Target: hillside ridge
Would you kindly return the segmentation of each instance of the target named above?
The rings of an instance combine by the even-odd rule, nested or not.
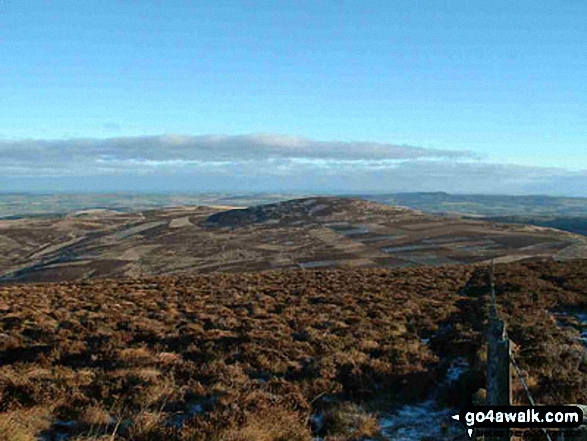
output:
[[[293,199],[276,203],[257,205],[252,207],[222,211],[208,216],[207,223],[211,225],[238,227],[269,222],[283,224],[291,224],[295,222],[311,222],[317,219],[323,219],[330,216],[342,219],[351,216],[355,217],[373,214],[386,214],[390,215],[402,213],[418,212],[409,208],[399,207],[352,197],[334,197],[312,197]]]
[[[569,233],[525,225],[506,224],[454,215],[434,215],[415,210],[355,198],[333,197],[308,197],[239,209],[229,209],[206,206],[181,206],[135,212],[91,211],[74,212],[67,216],[26,218],[0,221],[0,281],[62,281],[88,279],[198,274],[212,272],[240,272],[272,269],[381,267],[390,268],[470,264],[491,260],[511,261],[535,258],[587,258],[587,241]]]

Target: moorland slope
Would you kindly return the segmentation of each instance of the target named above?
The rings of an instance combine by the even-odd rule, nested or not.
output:
[[[409,267],[486,262],[493,257],[499,261],[511,261],[537,257],[577,258],[587,256],[585,237],[547,228],[507,224],[448,215],[431,215],[418,211],[350,198],[315,197],[239,209],[220,207],[176,207],[136,212],[121,212],[110,210],[83,210],[63,216],[0,220],[0,281],[55,281],[162,275],[189,275],[212,272],[232,272],[304,268]]]
[[[411,439],[395,423],[403,405],[433,401],[438,408],[458,406],[483,399],[485,360],[484,331],[488,293],[487,269],[456,265],[437,267],[394,269],[297,270],[120,280],[98,280],[75,283],[20,284],[0,287],[0,431],[0,439],[33,439],[41,434],[48,439],[94,439],[99,436],[126,440],[263,439],[310,440],[317,435],[332,440],[361,439]],[[587,402],[587,358],[581,337],[582,316],[587,308],[587,260],[565,262],[537,261],[496,265],[496,286],[499,307],[515,345],[514,351],[533,396],[541,404]],[[450,439],[440,428],[447,420],[431,425],[433,439]],[[518,384],[514,402],[526,405],[525,396]]]

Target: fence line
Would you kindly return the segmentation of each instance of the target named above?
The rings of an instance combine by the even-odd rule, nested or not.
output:
[[[492,258],[489,274],[490,288],[491,287],[489,312],[487,368],[487,401],[489,405],[512,405],[512,393],[511,380],[512,374],[511,367],[513,366],[516,377],[520,382],[531,405],[536,407],[536,402],[532,396],[521,370],[511,350],[510,340],[507,335],[506,322],[501,318],[497,306],[495,287],[494,262]],[[506,429],[503,434],[490,438],[495,441],[511,441],[510,431]],[[553,441],[545,428],[541,428],[547,441]]]

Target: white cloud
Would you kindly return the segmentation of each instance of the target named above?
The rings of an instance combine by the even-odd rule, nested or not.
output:
[[[261,134],[255,135],[225,136],[221,135],[195,136],[172,135],[140,137],[125,137],[102,139],[73,139],[52,141],[36,140],[0,141],[0,157],[5,173],[8,166],[19,166],[34,173],[40,168],[53,168],[56,174],[68,174],[81,171],[90,175],[101,164],[107,161],[110,168],[128,166],[129,161],[139,164],[157,163],[161,165],[166,163],[170,166],[188,166],[194,163],[216,163],[260,161],[285,159],[339,161],[364,161],[401,160],[423,158],[455,158],[472,157],[471,152],[427,149],[419,147],[377,143],[333,141],[329,142],[309,140],[304,138]]]
[[[224,191],[328,191],[363,192],[426,191],[526,193],[530,192],[551,193],[583,194],[573,190],[587,181],[587,173],[559,169],[486,163],[469,151],[431,149],[412,146],[364,142],[318,141],[304,138],[266,134],[232,136],[218,135],[194,136],[173,135],[98,139],[33,140],[0,141],[0,184],[9,179],[9,191],[18,190],[21,180],[29,185],[37,180],[40,191],[50,182],[39,178],[62,180],[66,188],[84,180],[98,189],[102,182],[116,184],[120,191],[132,189],[140,180],[142,189],[153,190],[167,186],[165,191],[184,190],[184,182],[189,182],[193,190],[210,191],[221,185]]]

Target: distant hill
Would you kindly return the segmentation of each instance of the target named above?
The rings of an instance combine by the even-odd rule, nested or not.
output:
[[[0,282],[22,281],[35,282],[171,275],[301,268],[409,267],[451,265],[487,262],[491,259],[502,261],[524,260],[538,257],[564,259],[587,256],[586,238],[554,229],[500,223],[454,215],[432,215],[421,211],[352,198],[312,197],[239,209],[227,209],[216,206],[182,206],[140,211],[124,212],[103,209],[75,211],[66,215],[0,220]]]
[[[350,221],[362,219],[371,216],[386,216],[406,214],[415,214],[412,210],[371,202],[356,198],[324,197],[312,197],[287,201],[271,204],[267,204],[241,209],[225,211],[211,215],[208,219],[208,224],[235,228],[259,224],[278,224],[283,226],[290,225],[315,224],[324,221]]]
[[[134,193],[76,194],[58,194],[0,193],[0,219],[20,218],[34,216],[62,215],[75,211],[94,209],[107,209],[125,212],[133,212],[177,206],[227,206],[246,207],[255,205],[280,201],[307,196],[302,194],[298,195],[266,193],[260,194],[254,193],[232,194],[221,193],[163,194]]]
[[[543,196],[469,195],[457,195],[440,192],[433,193],[408,193],[384,195],[361,195],[362,198],[387,204],[403,206],[438,214],[447,213],[455,213],[470,216],[482,217],[490,221],[533,225],[558,229],[587,236],[587,198],[574,198]]]
[[[557,229],[587,236],[587,216],[551,216],[547,215],[543,216],[531,215],[513,215],[511,216],[487,216],[483,219],[498,222],[522,224],[526,224]]]
[[[64,214],[73,211],[92,209],[110,209],[120,211],[140,211],[175,206],[193,205],[249,207],[314,196],[305,194],[249,193],[236,194],[214,193],[172,194],[119,193],[111,194],[34,194],[0,193],[0,219],[11,217],[25,217],[33,215]],[[541,196],[475,195],[457,194],[450,194],[442,192],[423,193],[369,194],[336,195],[363,199],[395,206],[403,206],[431,213],[454,213],[489,216],[513,216],[526,215],[587,217],[587,198],[576,198]]]
[[[515,196],[504,195],[450,194],[443,192],[431,192],[427,193],[368,194],[357,195],[364,199],[392,205],[404,206],[425,211],[431,213],[458,213],[462,214],[490,216],[539,215],[560,216],[587,216],[587,198],[578,198],[558,197],[539,195]]]

